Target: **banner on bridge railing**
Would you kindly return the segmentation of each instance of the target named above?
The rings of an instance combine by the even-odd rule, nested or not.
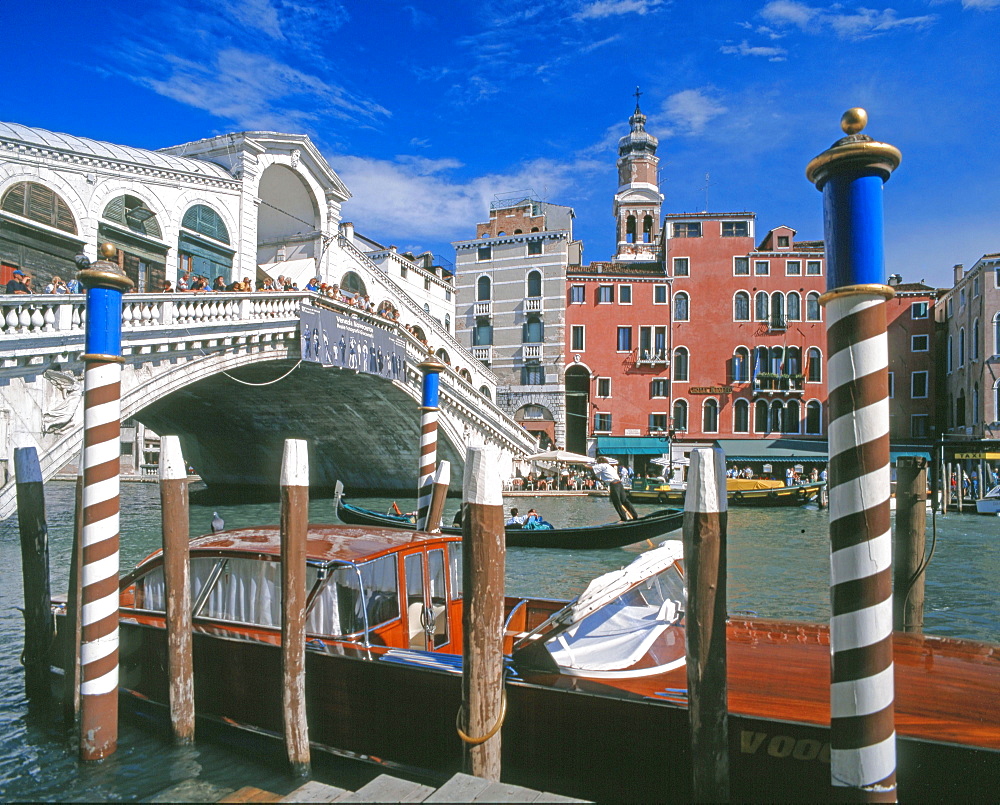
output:
[[[357,371],[402,381],[404,376],[405,344],[401,338],[354,315],[317,307],[305,306],[300,309],[300,335],[301,356],[303,360],[328,366]]]

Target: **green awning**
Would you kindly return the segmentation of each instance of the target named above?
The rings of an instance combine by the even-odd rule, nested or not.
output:
[[[826,441],[797,439],[720,439],[715,442],[726,454],[727,461],[738,462],[780,462],[784,463],[815,462],[827,463],[828,459],[828,447]]]
[[[890,449],[890,462],[894,462],[901,457],[923,457],[929,461],[931,457],[930,449],[912,448],[907,448],[900,445],[898,449]]]
[[[666,437],[619,437],[597,436],[597,449],[599,454],[622,455],[664,455],[670,452],[670,443]]]

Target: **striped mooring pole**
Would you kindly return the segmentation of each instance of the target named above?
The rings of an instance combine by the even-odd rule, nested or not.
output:
[[[417,530],[424,531],[427,527],[433,491],[433,481],[437,458],[437,441],[440,373],[445,367],[430,351],[427,357],[418,367],[423,372],[418,477]]]
[[[112,244],[102,244],[100,251],[103,258],[78,274],[86,292],[86,316],[84,394],[84,442],[82,508],[81,616],[80,755],[82,760],[98,760],[113,754],[117,747],[118,713],[119,514],[121,333],[122,293],[133,285],[118,265],[110,261],[117,251]]]
[[[838,798],[866,801],[895,801],[897,794],[894,713],[889,443],[888,370],[885,303],[895,292],[884,283],[883,220],[882,196],[884,184],[901,161],[900,150],[860,133],[868,121],[866,111],[857,108],[846,111],[840,124],[847,135],[810,162],[805,174],[823,193],[828,283],[820,302],[826,307],[828,347],[829,464],[829,500],[831,555],[831,779]]]

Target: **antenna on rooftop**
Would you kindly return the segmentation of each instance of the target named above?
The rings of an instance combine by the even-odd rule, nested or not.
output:
[[[705,194],[705,207],[703,212],[707,213],[709,210],[709,196],[708,191],[710,187],[715,185],[715,183],[710,182],[710,175],[707,171],[705,174],[705,185],[701,188]]]

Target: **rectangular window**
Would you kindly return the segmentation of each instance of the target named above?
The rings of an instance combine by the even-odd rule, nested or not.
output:
[[[973,298],[980,296],[980,279],[978,275],[973,279]]]
[[[929,335],[915,335],[911,337],[911,352],[925,352],[929,351]]]
[[[619,326],[617,329],[617,352],[630,352],[632,348],[632,326]]]
[[[594,428],[595,432],[602,432],[609,433],[612,428],[612,419],[610,413],[595,413],[594,418]]]
[[[451,290],[446,288],[445,293],[446,302],[447,301],[451,301],[452,297],[452,292]]]
[[[920,399],[927,398],[928,394],[928,371],[915,371],[911,376],[911,399]]]
[[[654,378],[651,382],[650,396],[654,398],[669,396],[669,378]]]
[[[667,347],[666,343],[667,333],[667,326],[640,326],[639,331],[639,361],[665,362],[667,357]]]
[[[785,235],[778,235],[777,238],[777,244],[778,248],[789,248],[790,244],[789,236]]]
[[[764,260],[760,261],[755,261],[754,265],[755,267],[754,271],[755,275],[760,276],[764,276],[769,275],[769,261]]]
[[[702,226],[701,222],[674,222],[672,228],[673,238],[698,238],[702,237]]]
[[[926,300],[922,302],[916,302],[911,304],[911,319],[927,319],[929,316],[929,304]]]
[[[400,274],[401,278],[406,278],[408,274],[408,267],[404,264],[400,266]]]
[[[734,275],[750,275],[749,262],[749,258],[745,257],[734,257]]]
[[[888,372],[888,396],[890,399],[894,397],[894,372]]]
[[[801,275],[801,261],[796,260],[794,261],[790,260],[786,262],[786,276],[797,276]]]
[[[571,304],[583,304],[585,301],[585,285],[572,285],[570,288],[570,298],[569,300]]]
[[[811,260],[806,262],[806,271],[807,275],[813,275],[817,276],[822,275],[822,263],[818,260]]]
[[[477,254],[477,261],[487,261],[492,259],[492,249],[491,245],[483,245],[478,247]]]
[[[653,285],[653,303],[659,305],[663,305],[668,303],[668,291],[666,285]]]
[[[946,308],[946,314],[947,318],[951,318],[953,315],[953,298],[951,297],[947,299]]]
[[[540,364],[526,364],[522,369],[522,385],[545,385],[545,380],[544,367]]]
[[[540,255],[542,254],[542,241],[540,240],[532,240],[527,242],[527,255],[531,256]]]
[[[614,300],[614,287],[611,285],[599,285],[598,290],[597,304],[612,304]]]
[[[721,233],[722,237],[749,237],[749,223],[746,221],[723,221]]]
[[[928,415],[924,414],[911,415],[911,437],[916,438],[927,438],[928,434]]]
[[[673,258],[673,272],[674,276],[689,276],[689,258],[685,257]]]
[[[571,351],[585,351],[585,325],[573,325],[571,328]]]
[[[429,291],[431,286],[431,282],[429,278],[425,278],[424,281],[424,289],[425,291]]]
[[[596,381],[596,396],[599,398],[609,398],[611,395],[611,378],[605,377],[598,377]]]
[[[668,417],[666,413],[651,413],[649,416],[649,430],[655,432],[665,432],[668,428]]]
[[[618,286],[618,303],[624,305],[632,305],[632,285],[623,284]]]

